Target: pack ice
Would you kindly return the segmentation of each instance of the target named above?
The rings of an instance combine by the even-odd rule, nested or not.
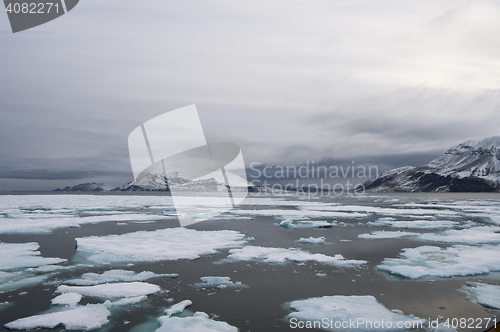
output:
[[[425,277],[447,277],[472,275],[488,273],[492,271],[500,271],[500,246],[486,245],[476,246],[455,245],[447,248],[442,248],[434,246],[422,246],[415,248],[408,248],[402,249],[401,258],[385,258],[379,266],[378,264],[378,269],[409,278],[414,279]]]
[[[201,255],[214,254],[220,249],[240,247],[246,243],[244,234],[232,230],[209,231],[200,231],[183,228],[169,228],[153,231],[142,231],[118,235],[96,236],[77,238],[77,251],[85,254],[87,260],[101,264],[109,264],[117,262],[136,262],[170,260],[187,259],[198,259]]]
[[[311,326],[331,331],[405,331],[413,329],[421,324],[425,324],[426,320],[394,312],[388,309],[377,301],[375,297],[371,296],[326,296],[294,301],[289,304],[290,309],[295,310],[287,316],[292,327],[299,322],[314,324],[316,322],[317,326],[311,325]],[[324,318],[334,323],[324,326],[320,325]],[[383,327],[380,325],[383,321]]]

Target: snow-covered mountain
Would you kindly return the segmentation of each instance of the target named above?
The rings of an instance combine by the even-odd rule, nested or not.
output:
[[[60,188],[53,190],[56,191],[74,191],[95,192],[102,192],[109,191],[113,189],[113,187],[106,185],[102,183],[82,183],[84,184],[80,184],[70,187],[68,186],[64,188]]]
[[[121,191],[171,191],[169,190],[192,192],[219,192],[226,191],[225,180],[221,171],[217,171],[191,181],[188,180],[181,177],[176,174],[170,174],[166,177],[161,174],[153,173],[149,173],[136,182],[131,182],[114,190]],[[226,171],[226,175],[231,186],[232,190],[237,190],[238,187],[245,188],[255,187],[244,179],[230,172]]]
[[[478,141],[470,140],[453,147],[426,165],[415,167],[404,167],[384,172],[376,178],[364,183],[366,190],[380,192],[394,191],[399,192],[485,192],[500,191],[500,136],[495,136]]]

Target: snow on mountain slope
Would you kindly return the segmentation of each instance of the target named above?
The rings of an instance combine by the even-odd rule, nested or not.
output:
[[[483,192],[500,191],[500,136],[495,136],[478,141],[470,140],[452,147],[441,156],[420,167],[403,167],[385,172],[377,177],[364,183],[365,188],[370,191],[381,192],[393,191],[400,192]]]

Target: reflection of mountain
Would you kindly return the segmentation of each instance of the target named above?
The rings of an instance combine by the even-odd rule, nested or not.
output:
[[[385,172],[374,179],[368,181],[364,184],[367,190],[379,192],[388,192],[392,191],[401,192],[491,192],[500,190],[500,135],[478,141],[467,141],[451,148],[442,155],[428,164],[418,167],[403,167]]]
[[[77,191],[96,192],[103,192],[112,190],[111,186],[104,185],[103,183],[82,183],[84,184],[79,184],[72,187],[59,188],[54,190],[55,191]]]

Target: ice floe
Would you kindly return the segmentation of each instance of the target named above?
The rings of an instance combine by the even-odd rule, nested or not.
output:
[[[468,282],[468,291],[473,294],[477,302],[482,305],[489,308],[500,309],[500,286],[491,285],[482,283],[472,282]]]
[[[397,228],[416,229],[431,229],[448,228],[452,228],[461,224],[455,221],[441,220],[397,220],[391,217],[381,218],[373,222],[368,222],[367,225],[378,226],[389,226]]]
[[[76,293],[85,296],[89,296],[104,299],[129,298],[152,294],[160,291],[162,289],[158,286],[153,284],[141,282],[132,282],[128,283],[117,283],[105,284],[90,286],[72,286],[62,285],[57,288],[56,293]]]
[[[443,232],[435,233],[427,233],[419,235],[418,239],[426,241],[449,243],[472,244],[470,245],[488,243],[500,243],[500,227],[496,226],[481,226],[479,227],[473,227],[460,230],[447,230]]]
[[[321,237],[313,238],[315,237],[311,237],[307,238],[301,238],[297,241],[300,243],[313,244],[325,244],[325,237]]]
[[[337,224],[335,222],[331,222],[320,220],[312,220],[304,219],[296,220],[290,219],[286,219],[282,221],[281,221],[279,225],[280,226],[284,228],[290,229],[293,228],[330,228],[332,227]],[[295,220],[298,223],[294,223]]]
[[[299,206],[301,210],[308,210],[323,211],[336,212],[367,213],[375,213],[379,215],[386,215],[391,216],[398,215],[402,216],[417,215],[417,216],[424,215],[428,215],[433,216],[438,214],[441,215],[457,215],[458,213],[454,211],[447,210],[425,209],[418,208],[410,209],[399,209],[393,208],[379,207],[364,205],[338,205],[334,206],[320,205],[314,206],[308,205],[303,206]]]
[[[322,254],[313,254],[299,249],[293,248],[286,249],[282,248],[263,247],[255,246],[247,246],[240,249],[231,249],[227,258],[228,260],[239,261],[246,261],[253,260],[262,261],[266,263],[276,263],[274,264],[289,262],[305,262],[312,261],[320,263],[343,267],[354,267],[368,263],[363,260],[347,260],[342,255],[338,254],[334,256],[329,256]]]
[[[54,305],[61,305],[76,306],[80,301],[82,297],[82,295],[78,293],[64,293],[60,295],[51,300],[51,304]]]
[[[80,279],[72,279],[65,282],[67,284],[79,286],[88,286],[106,283],[119,282],[143,281],[155,278],[165,278],[163,277],[173,278],[178,276],[178,274],[158,274],[148,271],[143,271],[139,273],[132,271],[118,269],[106,271],[101,274],[93,273],[86,273],[82,275]]]
[[[425,326],[426,320],[393,312],[377,301],[375,297],[371,296],[338,296],[327,296],[294,301],[289,304],[290,309],[295,310],[287,316],[292,328],[308,327],[311,328],[315,327],[331,331],[405,331]]]
[[[155,221],[168,219],[166,216],[142,214],[120,214],[116,215],[93,216],[83,217],[69,217],[61,218],[61,217],[41,219],[13,219],[5,218],[0,225],[0,233],[6,234],[27,233],[25,234],[49,233],[58,228],[79,227],[85,224],[91,224],[114,221],[116,222],[131,221]]]
[[[158,321],[162,326],[154,331],[156,332],[190,332],[194,331],[213,332],[237,332],[238,330],[236,327],[232,326],[225,322],[212,320],[205,312],[195,312],[193,316],[187,317],[173,317],[163,316],[158,318]]]
[[[401,258],[385,258],[379,266],[378,264],[378,269],[409,278],[414,279],[425,277],[447,277],[472,275],[488,273],[492,271],[500,271],[500,246],[486,245],[475,247],[476,246],[455,245],[447,248],[442,248],[434,246],[422,246],[415,248],[408,248],[402,249]]]
[[[35,242],[31,242],[29,243],[0,243],[0,270],[4,271],[9,270],[13,270],[21,268],[38,267],[44,265],[49,265],[58,264],[66,261],[66,259],[56,258],[50,258],[42,257],[39,251],[39,244]]]
[[[51,274],[39,275],[39,274],[56,270],[64,267],[53,265],[66,262],[66,259],[50,257],[42,257],[39,250],[38,252],[39,244],[34,241],[29,243],[0,243],[0,292],[13,290],[34,285],[44,282]]]
[[[29,330],[39,328],[54,328],[59,325],[63,325],[66,330],[81,330],[88,331],[99,328],[108,323],[108,318],[111,313],[103,304],[89,304],[88,305],[78,307],[73,309],[45,314],[37,315],[19,319],[9,323],[5,324],[6,328],[20,330]]]
[[[202,312],[196,312],[194,315],[186,317],[171,317],[174,315],[182,313],[186,307],[187,307],[193,304],[190,300],[185,300],[176,304],[165,310],[166,316],[162,316],[157,319],[160,324],[162,326],[154,331],[157,332],[190,332],[194,331],[213,332],[238,332],[237,328],[232,326],[225,322],[217,321],[210,319],[206,313]]]
[[[230,277],[207,276],[199,278],[204,282],[195,284],[195,286],[205,288],[217,288],[221,289],[228,288],[240,288],[247,287],[249,286],[244,285],[240,282],[232,282]]]
[[[244,234],[232,230],[209,231],[199,231],[183,228],[171,228],[152,231],[142,231],[120,235],[96,236],[81,238],[77,238],[78,252],[86,254],[88,260],[101,264],[107,264],[117,262],[136,262],[170,260],[187,259],[196,259],[202,255],[213,254],[219,249],[240,247],[246,243]]]
[[[281,217],[297,219],[298,218],[315,218],[330,217],[335,218],[339,217],[346,218],[359,218],[368,216],[368,214],[353,212],[343,212],[321,211],[303,209],[301,210],[283,209],[253,210],[247,210],[239,209],[230,211],[230,213],[235,214],[247,215],[256,216],[262,216]]]
[[[180,302],[173,305],[168,309],[167,309],[164,311],[167,316],[168,317],[173,316],[171,315],[182,313],[185,309],[187,307],[192,305],[192,301],[188,300],[184,300]]]
[[[402,231],[374,231],[370,234],[360,234],[359,233],[358,238],[369,239],[392,239],[406,237],[417,236],[421,233],[408,232]]]

